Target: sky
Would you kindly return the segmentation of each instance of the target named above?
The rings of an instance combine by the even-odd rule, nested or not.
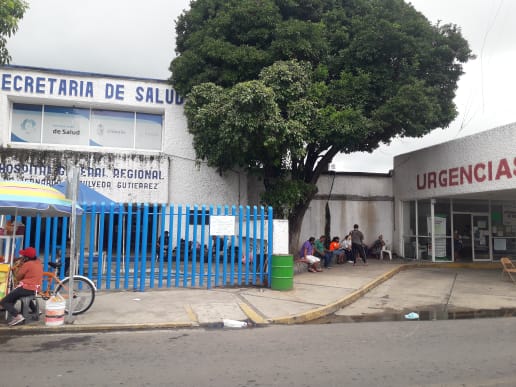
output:
[[[175,20],[189,6],[190,0],[148,0],[144,2],[133,0],[28,0],[29,8],[19,25],[18,31],[8,42],[7,46],[12,58],[11,64],[16,65],[80,71],[103,74],[132,76],[140,78],[166,79],[170,77],[169,65],[175,54]],[[432,22],[453,23],[461,27],[463,34],[477,58],[464,65],[465,74],[460,78],[455,102],[459,114],[456,120],[447,128],[437,128],[425,137],[415,139],[407,138],[395,139],[389,144],[383,144],[372,154],[362,153],[338,156],[333,160],[338,171],[387,173],[392,168],[394,156],[504,125],[516,121],[516,109],[511,98],[516,90],[516,46],[513,41],[516,31],[516,0],[411,0],[412,4]]]

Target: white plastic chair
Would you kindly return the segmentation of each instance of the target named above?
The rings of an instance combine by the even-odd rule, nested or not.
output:
[[[382,246],[381,253],[381,258],[383,261],[384,253],[389,255],[389,259],[392,260],[392,254],[391,250],[387,250],[386,246],[384,246],[386,245]]]

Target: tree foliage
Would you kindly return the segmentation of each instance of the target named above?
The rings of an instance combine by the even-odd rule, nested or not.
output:
[[[19,20],[21,20],[28,6],[26,2],[22,0],[0,0],[0,64],[8,64],[11,58],[6,47],[7,42],[7,38],[11,37],[17,30]]]
[[[456,25],[432,25],[424,16],[402,0],[193,0],[190,7],[177,20],[177,56],[171,63],[171,82],[178,91],[187,97],[185,109],[197,156],[222,171],[237,165],[260,174],[266,187],[262,200],[290,218],[292,231],[298,230],[307,207],[316,192],[317,179],[338,152],[373,151],[381,142],[388,143],[395,136],[421,136],[438,127],[447,127],[457,114],[453,101],[463,64],[472,58],[468,44]]]

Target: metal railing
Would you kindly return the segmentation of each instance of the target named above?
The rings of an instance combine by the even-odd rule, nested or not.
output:
[[[191,287],[208,288],[226,286],[268,286],[271,277],[268,268],[268,252],[272,251],[273,211],[271,207],[245,206],[191,206],[140,203],[132,204],[91,205],[91,209],[77,218],[76,247],[77,273],[88,277],[94,281],[98,289],[131,289],[142,291],[148,288]],[[17,217],[25,226],[24,247],[34,246],[43,262],[46,271],[49,263],[60,259],[66,263],[61,268],[60,276],[64,277],[69,264],[69,218],[44,218],[37,217]],[[216,216],[224,216],[234,220],[234,233],[226,235],[210,235],[210,219]],[[157,242],[165,240],[165,231],[169,232],[168,245]]]

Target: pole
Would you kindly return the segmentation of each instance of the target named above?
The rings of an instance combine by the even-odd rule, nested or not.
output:
[[[70,256],[69,279],[69,291],[68,295],[69,299],[68,323],[73,323],[73,298],[74,280],[74,276],[76,273],[76,253],[75,249],[76,233],[76,222],[77,214],[76,210],[79,175],[79,170],[77,166],[71,166],[68,178],[68,191],[70,194],[72,202],[72,207],[70,223]]]

